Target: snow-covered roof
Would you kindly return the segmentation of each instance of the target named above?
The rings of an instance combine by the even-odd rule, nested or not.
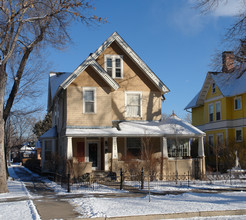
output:
[[[42,135],[38,138],[40,139],[46,139],[53,138],[57,137],[57,131],[56,126],[55,126],[51,128]]]
[[[52,101],[59,87],[71,73],[72,72],[51,72],[49,75],[49,81],[50,91],[51,95],[50,93],[52,99]]]
[[[175,113],[165,120],[166,121],[160,122],[159,128],[165,136],[187,136],[205,136],[205,133],[200,130],[194,126],[176,116]]]
[[[211,76],[217,86],[223,95],[223,96],[228,97],[229,97],[242,94],[242,93],[246,93],[246,73],[244,73],[240,78],[239,75],[240,73],[236,71],[232,72],[234,73],[223,73],[211,74]]]
[[[21,151],[33,151],[36,149],[34,147],[30,147],[30,146],[25,145],[21,147],[20,150]]]
[[[119,137],[132,136],[136,137],[137,136],[154,136],[158,137],[165,136],[185,136],[189,137],[202,136],[206,134],[188,123],[182,120],[176,116],[170,116],[167,120],[163,122],[151,121],[123,121],[118,124],[118,130],[116,127],[110,128],[66,128],[66,136],[81,137],[96,136],[100,137],[115,136]]]
[[[245,93],[246,93],[246,75],[245,71],[239,78],[240,73],[241,72],[236,69],[235,71],[231,73],[215,72],[208,72],[202,88],[200,91],[191,101],[185,108],[186,109],[197,107],[201,105],[203,105],[205,99],[209,88],[212,82],[214,82],[221,92],[224,97],[229,97],[239,95]]]

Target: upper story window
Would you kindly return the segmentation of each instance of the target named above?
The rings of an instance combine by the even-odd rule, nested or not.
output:
[[[125,96],[126,102],[125,100],[126,106],[126,117],[141,117],[141,113],[142,97],[142,93],[140,92],[126,92],[126,98]]]
[[[220,102],[216,102],[215,106],[216,108],[216,120],[221,120],[221,103]]]
[[[111,77],[116,78],[123,78],[123,57],[119,55],[105,55],[105,69],[106,71]]]
[[[209,122],[215,121],[214,120],[214,105],[213,104],[209,104]]]
[[[241,97],[236,97],[234,100],[234,109],[237,110],[241,109]]]
[[[83,113],[96,113],[96,88],[89,87],[85,87],[84,89],[83,87]]]
[[[242,140],[242,130],[240,127],[239,129],[235,129],[235,136],[236,142],[241,142]]]
[[[216,93],[216,84],[214,83],[212,83],[212,93]]]

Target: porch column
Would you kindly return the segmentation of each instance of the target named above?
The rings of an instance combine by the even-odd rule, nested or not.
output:
[[[112,146],[113,144],[112,149],[112,159],[118,159],[118,154],[117,141],[117,137],[113,137]]]
[[[201,137],[199,137],[198,146],[198,156],[200,157],[204,157],[205,156],[204,151],[204,145],[203,136]]]
[[[67,158],[68,160],[73,158],[73,154],[72,143],[72,137],[67,137]]]
[[[167,139],[168,138],[164,137],[162,139],[162,155],[164,158],[168,158],[168,154],[167,143]]]
[[[205,164],[205,160],[204,147],[204,143],[203,136],[201,136],[200,138],[199,136],[198,147],[198,157],[200,157],[200,166],[201,178],[203,178],[206,171]]]
[[[117,137],[113,137],[112,140],[112,164],[111,168],[113,172],[117,172],[118,162],[118,152],[117,141]]]

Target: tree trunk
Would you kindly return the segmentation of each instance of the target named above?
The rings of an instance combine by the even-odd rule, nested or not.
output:
[[[4,146],[4,127],[5,123],[3,117],[4,102],[4,98],[6,82],[7,77],[5,72],[3,66],[0,66],[0,193],[4,193],[8,192],[7,180],[6,173],[5,151]]]

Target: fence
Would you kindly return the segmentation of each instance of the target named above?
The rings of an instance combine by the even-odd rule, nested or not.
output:
[[[161,191],[180,190],[190,188],[190,187],[195,188],[203,187],[210,188],[214,185],[227,186],[236,186],[243,183],[246,187],[246,174],[231,174],[233,173],[223,174],[209,173],[203,176],[202,180],[196,180],[188,173],[181,174],[175,173],[162,176],[163,180],[158,179],[155,175],[148,175],[142,170],[137,174],[131,174],[122,171],[118,174],[110,172],[106,174],[108,175],[98,177],[98,176],[91,174],[86,174],[81,177],[75,178],[70,178],[70,175],[64,176],[57,174],[54,175],[53,180],[59,184],[64,188],[66,188],[69,193],[72,188],[72,191],[79,189],[88,190],[98,190],[107,188],[111,188],[123,190],[136,191],[142,190]]]

